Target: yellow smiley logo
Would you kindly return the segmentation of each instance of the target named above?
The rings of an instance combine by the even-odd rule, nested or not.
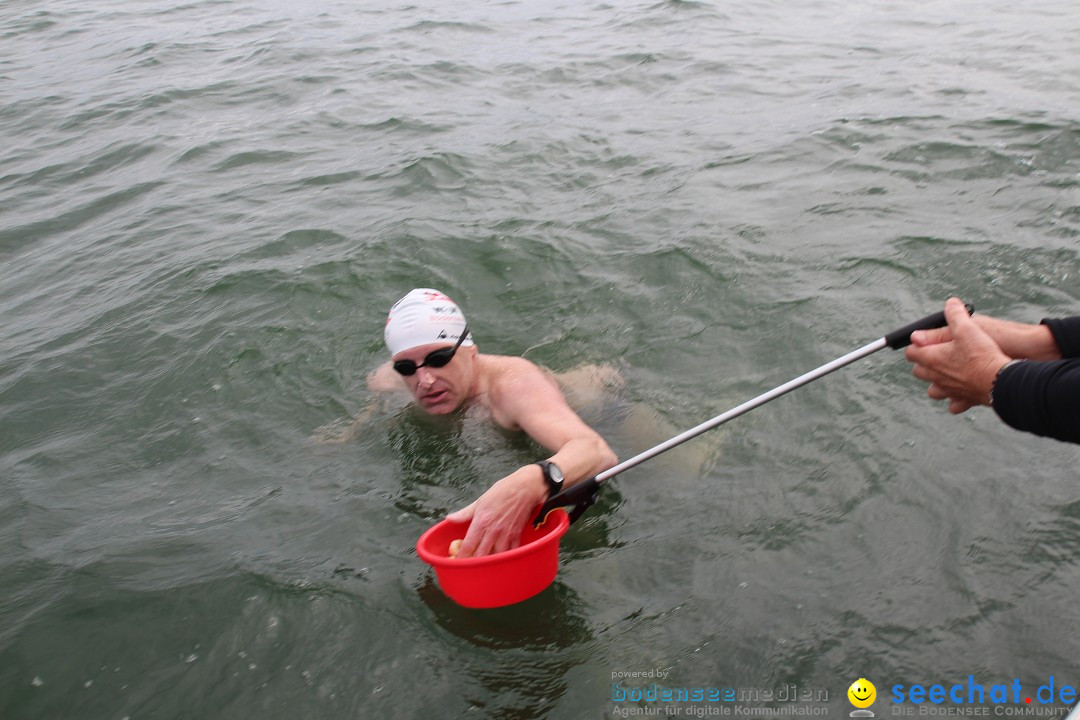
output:
[[[848,690],[848,697],[853,706],[857,708],[866,708],[873,704],[876,698],[876,688],[872,683],[864,678],[860,678],[851,685]]]

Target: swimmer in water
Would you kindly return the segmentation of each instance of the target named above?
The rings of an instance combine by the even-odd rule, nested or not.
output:
[[[462,559],[510,550],[518,545],[521,534],[537,507],[557,492],[617,464],[617,458],[606,442],[573,411],[551,375],[525,358],[480,353],[461,310],[446,294],[426,287],[410,291],[391,307],[383,335],[392,360],[373,371],[367,381],[373,393],[407,389],[420,409],[432,415],[445,415],[467,408],[481,408],[500,427],[525,433],[551,453],[547,458],[518,468],[495,482],[475,502],[447,516],[451,521],[472,521],[456,556]]]

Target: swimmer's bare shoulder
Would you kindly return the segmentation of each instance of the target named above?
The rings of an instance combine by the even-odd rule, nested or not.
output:
[[[374,393],[407,392],[408,389],[400,374],[393,370],[392,364],[388,362],[381,365],[367,375],[367,382],[369,390]]]
[[[510,393],[520,392],[524,389],[538,385],[557,388],[555,377],[550,371],[524,358],[516,356],[482,355],[490,392],[494,401]]]
[[[560,392],[563,399],[572,407],[578,407],[604,399],[612,391],[618,391],[624,386],[625,380],[617,367],[609,364],[596,364],[584,365],[558,373],[518,356],[490,356],[485,356],[491,370],[493,401],[498,405],[500,393],[521,392],[525,385],[548,385]]]
[[[486,380],[485,391],[479,400],[489,408],[497,423],[511,429],[520,429],[516,417],[521,411],[521,400],[534,404],[549,401],[561,402],[563,398],[557,384],[549,371],[526,359],[517,356],[481,355],[482,373]]]

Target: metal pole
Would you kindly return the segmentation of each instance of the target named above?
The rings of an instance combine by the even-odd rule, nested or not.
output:
[[[793,390],[884,348],[900,349],[910,344],[911,333],[917,330],[940,328],[947,324],[944,311],[939,311],[891,332],[883,337],[738,406],[588,479],[582,480],[552,496],[539,509],[533,524],[538,527],[554,508],[572,506],[569,521],[573,522],[592,505],[603,482],[661,453]],[[969,304],[966,308],[969,314],[973,313],[973,309]]]
[[[781,385],[713,418],[698,425],[597,475],[594,480],[600,483],[657,455],[787,393],[880,350],[888,346],[886,339],[881,338]]]

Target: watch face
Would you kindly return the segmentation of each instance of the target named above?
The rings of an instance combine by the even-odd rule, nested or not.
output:
[[[564,480],[564,476],[560,468],[553,463],[548,463],[547,467],[550,478],[556,483],[561,484]]]

